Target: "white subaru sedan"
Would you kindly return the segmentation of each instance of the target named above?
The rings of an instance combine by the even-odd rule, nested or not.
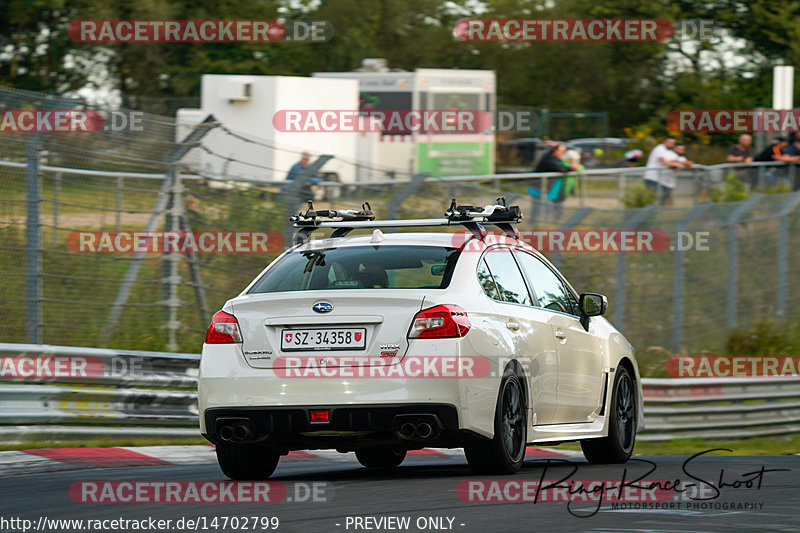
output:
[[[308,212],[295,218],[296,244],[271,263],[238,295],[213,316],[203,345],[198,388],[201,433],[215,445],[220,468],[231,479],[265,479],[273,473],[281,456],[293,450],[334,449],[344,453],[352,451],[365,467],[391,468],[402,463],[408,451],[429,447],[463,448],[470,467],[480,474],[512,474],[522,467],[526,445],[580,441],[586,460],[595,463],[621,463],[632,455],[636,432],[643,427],[641,382],[632,346],[604,317],[607,301],[601,294],[578,294],[556,268],[533,248],[517,239],[512,224],[521,219],[518,209],[501,205],[478,208],[451,205],[444,219],[377,221],[370,212]],[[381,227],[457,226],[466,230],[458,233],[383,233]],[[308,240],[311,231],[333,227],[331,238]],[[484,229],[493,224],[509,234],[500,240]],[[347,235],[358,228],[367,234]]]

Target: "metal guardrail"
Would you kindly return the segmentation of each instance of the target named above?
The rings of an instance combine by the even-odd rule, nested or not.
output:
[[[722,163],[708,165],[697,163],[691,168],[681,171],[688,175],[707,173],[713,175],[712,182],[722,182],[724,171],[755,169],[779,169],[784,168],[793,175],[798,165],[781,162],[751,162],[747,163]],[[539,178],[551,179],[565,176],[560,172],[540,172],[527,171],[521,172],[476,175],[448,176],[426,176],[423,181],[431,183],[497,181]],[[124,178],[153,179],[162,180],[168,175],[163,173],[124,172],[54,166],[41,164],[38,170],[66,175]],[[639,177],[649,168],[645,166],[622,167],[594,168],[569,174],[586,178],[598,177],[598,178],[631,176]],[[287,181],[283,179],[257,179],[208,174],[197,174],[187,170],[182,176],[182,180],[207,180],[248,183],[256,185],[283,185]],[[328,181],[320,183],[320,187],[335,188],[361,186],[397,185],[411,183],[415,178],[415,173],[403,173],[409,177],[386,179],[373,179],[362,181],[352,181],[340,182]],[[22,169],[27,168],[27,163],[16,161],[0,161],[0,167]]]
[[[643,379],[645,407],[646,431],[636,438],[643,440],[660,441],[684,438],[722,439],[781,435],[800,432],[800,378],[790,377],[754,377]]]
[[[53,440],[106,436],[125,437],[146,436],[166,439],[199,436],[196,390],[199,354],[164,353],[26,344],[0,344],[0,441],[17,441],[34,436]]]
[[[196,391],[199,355],[24,344],[0,343],[0,441],[19,441],[33,436],[55,440],[105,436],[125,437],[180,438],[199,436]],[[660,441],[681,438],[725,439],[800,433],[800,377],[747,377],[743,378],[723,378],[643,379],[646,429],[638,438],[645,441]]]

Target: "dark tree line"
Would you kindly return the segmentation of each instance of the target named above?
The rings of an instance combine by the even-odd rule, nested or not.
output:
[[[498,75],[498,103],[574,111],[610,111],[611,132],[619,135],[626,126],[650,124],[655,131],[663,130],[667,112],[677,108],[752,108],[771,104],[771,67],[778,59],[800,66],[800,1],[696,2],[669,0],[593,0],[488,0],[479,14],[469,10],[476,2],[435,0],[322,0],[319,4],[258,0],[251,1],[147,0],[133,3],[126,0],[8,0],[0,3],[0,85],[67,95],[83,87],[118,90],[124,106],[162,113],[183,103],[186,97],[198,97],[202,73],[229,73],[263,75],[307,75],[315,71],[347,71],[358,67],[364,57],[384,57],[394,69],[439,68],[494,69]],[[75,43],[66,35],[70,21],[85,19],[328,19],[336,30],[332,40],[325,43],[114,44]],[[617,18],[714,19],[725,35],[691,43],[676,41],[643,43],[607,42],[469,43],[453,38],[454,23],[467,16],[486,18]]]

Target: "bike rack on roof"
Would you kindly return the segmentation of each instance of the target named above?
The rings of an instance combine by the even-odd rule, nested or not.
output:
[[[308,200],[308,208],[306,212],[290,217],[290,220],[298,230],[293,239],[293,244],[301,244],[307,242],[311,233],[320,228],[333,228],[331,238],[343,237],[353,230],[358,229],[445,226],[461,225],[470,230],[476,238],[483,239],[488,233],[483,225],[492,225],[502,230],[511,238],[519,239],[519,232],[512,224],[519,223],[523,217],[519,206],[507,206],[505,197],[499,197],[496,204],[482,207],[457,204],[454,197],[443,218],[399,220],[376,220],[368,202],[363,203],[361,210],[314,210],[312,200]]]

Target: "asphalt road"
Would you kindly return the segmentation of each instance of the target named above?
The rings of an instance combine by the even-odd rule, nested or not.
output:
[[[630,508],[614,508],[613,502],[576,501],[569,505],[565,502],[471,502],[462,500],[491,495],[490,477],[472,475],[463,457],[418,456],[408,458],[401,467],[391,471],[375,471],[360,467],[357,463],[313,460],[282,463],[271,480],[286,488],[286,497],[275,503],[77,503],[76,482],[126,481],[133,482],[164,481],[224,482],[225,478],[214,465],[180,466],[170,465],[105,468],[0,476],[0,518],[25,518],[38,527],[40,519],[172,519],[172,531],[265,531],[266,517],[278,517],[277,531],[298,532],[402,531],[441,531],[474,532],[512,531],[540,533],[554,531],[645,532],[800,531],[800,456],[739,456],[705,455],[688,461],[688,457],[640,457],[626,465],[594,466],[577,459],[547,463],[546,459],[528,460],[520,473],[501,481],[559,480],[570,475],[573,489],[579,480],[620,480],[627,467],[626,482],[644,475],[646,480],[679,481],[684,492],[666,492],[671,501],[658,502],[665,508],[635,508],[638,502],[626,501]],[[227,528],[221,521],[226,517],[259,517],[257,526],[228,518]],[[206,519],[192,527],[175,528],[174,523],[180,519]],[[20,523],[0,522],[0,531],[22,531]],[[77,529],[44,525],[38,531],[73,531]],[[505,486],[508,497],[521,496],[515,485]],[[471,481],[484,481],[484,485],[472,485],[473,492],[461,490]],[[109,526],[92,531],[123,531],[132,530]],[[642,498],[641,491],[630,490],[631,499]],[[318,502],[308,495],[316,486]],[[704,501],[691,500],[691,496],[711,498]],[[494,496],[504,496],[502,487]]]

